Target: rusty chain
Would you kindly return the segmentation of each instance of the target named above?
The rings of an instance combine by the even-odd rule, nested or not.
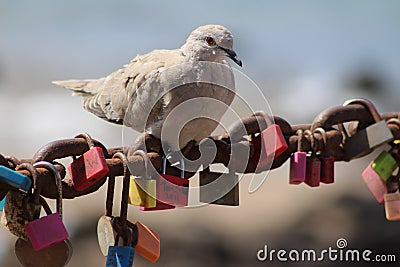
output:
[[[311,124],[292,125],[283,118],[277,116],[269,117],[280,127],[288,145],[288,149],[274,160],[270,168],[274,169],[279,167],[290,158],[291,154],[297,151],[299,137],[295,132],[300,129],[313,131],[314,149],[321,150],[326,154],[334,157],[336,161],[351,161],[344,152],[343,145],[348,135],[352,135],[375,122],[370,110],[362,104],[353,104],[346,106],[338,106],[327,109],[318,114]],[[248,163],[243,173],[251,173],[260,172],[266,170],[256,168],[256,164],[253,160],[254,149],[251,141],[245,136],[260,133],[260,125],[257,116],[249,116],[232,125],[230,133],[235,133],[238,124],[243,124],[246,130],[244,134],[239,133],[240,138],[231,139],[228,133],[210,138],[215,144],[217,151],[213,163],[220,163],[235,168],[235,161],[242,165],[243,161]],[[32,159],[20,159],[10,156],[5,157],[0,154],[0,165],[7,167],[14,170],[22,163],[34,163],[40,161],[53,162],[61,175],[65,179],[66,168],[55,160],[68,157],[79,156],[89,150],[89,146],[83,137],[69,139],[59,140],[47,144],[38,150]],[[124,148],[107,148],[97,140],[93,140],[95,146],[101,147],[104,153],[109,170],[108,177],[123,176],[124,170],[121,159],[113,157],[117,152],[122,152]],[[48,169],[40,167],[36,169],[42,185],[41,195],[45,197],[55,199],[57,195],[53,175]],[[151,135],[147,134],[145,140],[148,155],[157,171],[161,168],[162,154],[161,141]],[[106,182],[106,176],[84,191],[75,191],[71,180],[64,179],[62,185],[63,198],[70,199],[95,192]],[[380,115],[386,122],[395,139],[400,139],[400,112],[391,112]],[[133,175],[140,176],[145,174],[144,162],[142,156],[128,156],[128,161],[134,171]],[[183,155],[190,160],[197,160],[201,155],[199,146],[191,145],[182,150]],[[301,142],[305,150],[311,151],[311,136],[303,135]],[[0,182],[0,200],[13,188]],[[179,176],[180,170],[168,165],[168,173]],[[234,153],[236,158],[231,158],[231,150],[242,151],[250,151],[250,155],[245,154],[245,159],[242,153]],[[325,140],[320,132],[314,130],[319,127],[327,131]],[[21,174],[31,177],[30,171],[25,170],[17,170]],[[349,121],[347,132],[340,126]],[[185,177],[189,178],[195,174],[192,172],[185,172]]]

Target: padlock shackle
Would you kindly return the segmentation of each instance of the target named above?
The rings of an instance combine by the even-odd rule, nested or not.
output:
[[[121,200],[120,212],[121,224],[126,225],[128,209],[129,190],[130,184],[130,173],[129,171],[127,158],[122,152],[118,152],[113,155],[113,158],[118,158],[122,161],[123,165],[124,172],[123,179],[123,184]]]
[[[166,156],[163,156],[162,159],[162,165],[161,172],[162,174],[166,174],[167,165],[167,161]]]
[[[115,187],[115,176],[110,176],[109,175],[107,184],[106,203],[106,213],[105,215],[109,217],[112,217],[113,210],[113,206]]]
[[[141,156],[143,159],[145,171],[145,174],[146,178],[151,178],[152,176],[150,171],[150,167],[154,167],[153,166],[150,159],[148,155],[145,151],[141,150],[138,150],[133,153],[133,156]]]
[[[296,133],[298,136],[297,151],[299,152],[303,152],[302,144],[303,134],[304,136],[303,131],[302,129],[298,129],[296,132]]]
[[[315,155],[317,151],[316,152],[317,147],[315,143],[315,140],[313,132],[309,131],[311,130],[306,130],[302,133],[305,135],[310,137],[310,144],[313,156],[314,155]]]
[[[261,121],[257,119],[258,124],[259,124],[260,132],[261,132],[273,124],[274,124],[274,121],[269,117],[265,111],[255,111],[252,116],[258,118],[258,117],[262,117],[263,119],[263,121]],[[261,122],[263,122],[264,123],[259,123]]]
[[[315,129],[314,132],[314,133],[318,133],[321,134],[323,142],[323,147],[326,148],[327,146],[327,135],[325,129],[321,128],[323,127],[319,127]]]
[[[118,246],[120,236],[121,237],[122,237],[124,242],[123,245],[126,246],[130,246],[133,242],[133,238],[132,231],[129,226],[133,224],[131,223],[126,220],[124,220],[120,217],[114,217],[111,222],[114,229],[116,233],[114,242],[114,246]]]
[[[22,163],[16,167],[16,171],[24,169],[30,172],[33,180],[31,191],[27,193],[33,195],[33,200],[35,204],[39,204],[40,198],[39,200],[41,189],[41,183],[39,179],[37,178],[39,177],[38,173],[36,169],[32,164],[28,163]]]
[[[88,133],[82,133],[77,135],[76,134],[75,138],[84,138],[86,141],[89,147],[89,149],[93,148],[94,147],[94,143],[92,138],[91,137]]]
[[[166,174],[167,166],[167,155],[163,155],[162,160],[161,174]],[[185,178],[185,163],[183,157],[180,161],[180,178]]]
[[[354,104],[359,104],[363,106],[368,109],[372,117],[375,121],[376,122],[382,121],[382,118],[378,112],[376,107],[374,105],[370,100],[362,98],[356,98],[358,99],[353,99],[345,101],[343,105],[344,106],[346,106]]]
[[[28,211],[28,204],[31,200],[33,197],[33,195],[28,195],[24,197],[22,201],[22,205],[24,217],[30,222],[34,220],[36,219],[32,217],[31,217]],[[52,212],[48,204],[44,198],[40,196],[39,197],[39,201],[38,203],[42,206],[45,211],[45,212],[47,215],[51,215],[52,213]],[[40,215],[40,212],[39,213]]]
[[[61,219],[62,217],[63,212],[62,207],[62,198],[63,200],[62,191],[62,178],[57,168],[52,164],[46,161],[40,161],[33,164],[33,165],[35,168],[40,167],[46,168],[48,170],[52,172],[55,179],[55,183],[57,190],[57,200],[56,198],[57,211],[60,215]]]

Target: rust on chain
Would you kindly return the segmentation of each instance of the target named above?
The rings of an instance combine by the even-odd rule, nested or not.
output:
[[[321,126],[326,132],[326,142],[325,147],[322,133],[314,132],[315,150],[322,150],[326,154],[334,157],[336,161],[347,161],[343,149],[343,131],[334,126],[347,122],[351,122],[347,132],[351,135],[375,122],[367,108],[359,104],[353,104],[346,106],[339,106],[326,109],[316,116],[311,124],[292,125],[284,119],[276,116],[270,118],[280,127],[289,148],[278,157],[274,159],[271,169],[278,168],[289,159],[292,153],[297,151],[298,137],[295,133],[300,129],[313,131]],[[240,166],[247,162],[244,173],[253,173],[257,170],[252,158],[254,151],[252,142],[245,136],[260,133],[260,126],[255,116],[249,116],[233,124],[229,129],[233,132],[240,127],[243,134],[239,132],[237,140],[230,140],[228,134],[209,138],[214,142],[217,152],[213,163],[220,163],[235,168],[235,165]],[[83,155],[89,148],[87,141],[83,138],[74,138],[51,142],[39,149],[32,159],[23,159],[19,160],[13,157],[5,157],[0,155],[0,164],[14,170],[20,163],[32,163],[42,160],[50,162],[62,158]],[[122,161],[118,158],[111,158],[118,152],[126,152],[128,148],[107,148],[97,140],[93,140],[95,146],[101,147],[105,155],[107,164],[110,170],[108,176],[113,177],[122,176],[124,172]],[[155,168],[160,170],[162,149],[160,140],[149,134],[145,134],[135,142],[144,142],[150,159]],[[41,179],[42,187],[41,195],[48,198],[57,198],[53,174],[46,169],[38,167],[37,170],[39,179]],[[106,177],[84,191],[76,191],[73,187],[71,181],[64,179],[62,185],[64,198],[70,199],[95,192],[105,183]],[[388,126],[396,139],[400,139],[400,112],[390,112],[381,115],[383,119],[387,121]],[[142,156],[128,156],[128,161],[132,167],[131,171],[133,175],[141,176],[145,174],[145,168]],[[188,160],[198,160],[201,155],[198,145],[192,144],[181,151]],[[309,136],[304,136],[302,144],[305,150],[311,150],[311,144]],[[168,163],[167,170],[169,174],[178,176],[180,172],[179,168],[171,167]],[[64,165],[55,163],[56,168],[60,171],[61,176],[65,178],[66,172]],[[11,188],[0,184],[0,197]],[[185,172],[185,178],[191,178],[195,172]],[[30,173],[25,170],[17,171],[30,177]],[[231,153],[231,151],[249,151],[249,155],[245,153]],[[257,172],[265,171],[258,168]]]
[[[44,161],[52,162],[53,160],[67,157],[83,155],[82,154],[89,150],[89,146],[87,142],[84,138],[74,138],[72,139],[67,139],[54,141],[46,145],[39,149],[36,153],[33,158],[33,162]],[[96,140],[93,140],[95,146],[101,147],[106,158],[110,157],[107,150],[103,144]]]
[[[9,161],[4,156],[0,154],[0,165],[3,166],[8,167],[6,168],[11,168],[10,164],[9,166]]]
[[[315,118],[312,123],[311,130],[314,131],[315,129],[320,127],[326,130],[339,123],[354,121],[362,121],[363,123],[368,125],[373,123],[374,121],[371,114],[368,109],[364,106],[360,104],[354,104],[346,106],[338,106],[327,109],[318,114]]]

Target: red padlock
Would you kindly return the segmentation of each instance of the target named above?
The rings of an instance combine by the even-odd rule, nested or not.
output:
[[[302,146],[301,146],[303,135],[303,131],[300,129],[296,132],[298,136],[298,151],[292,154],[290,161],[290,166],[289,183],[292,184],[299,184],[305,181],[306,175],[306,161],[307,153],[302,151]]]
[[[325,156],[321,155],[320,154],[319,159],[321,163],[321,167],[320,182],[322,183],[329,184],[334,183],[334,165],[335,161],[334,157],[330,156]]]
[[[311,187],[318,187],[320,184],[320,177],[321,163],[317,157],[316,156],[316,146],[314,136],[310,130],[307,130],[303,133],[310,136],[312,153],[307,156],[306,161],[306,174],[305,183]]]
[[[140,207],[140,210],[147,211],[163,210],[168,209],[172,209],[178,206],[187,206],[188,204],[189,180],[184,178],[184,162],[185,161],[181,160],[181,177],[178,177],[166,174],[166,157],[164,157],[162,167],[162,174],[159,174],[157,178],[156,195],[156,207],[150,208]]]
[[[319,159],[321,164],[320,173],[320,182],[322,183],[329,184],[334,183],[334,164],[335,160],[333,156],[327,155],[325,152],[327,145],[326,131],[322,128],[318,128],[314,130],[314,133],[317,132],[321,134],[323,138],[323,142],[324,146],[321,152],[318,156],[318,160]]]
[[[288,147],[288,146],[281,130],[280,126],[274,123],[265,112],[261,111],[256,111],[253,116],[262,116],[267,126],[264,130],[261,130],[263,128],[260,124],[261,133],[256,136],[252,136],[252,141],[254,149],[253,160],[257,165],[258,168],[262,168],[266,166],[271,164],[273,159],[274,159],[283,153]]]
[[[74,188],[78,191],[82,191],[88,188],[96,182],[102,179],[108,174],[109,170],[102,149],[99,147],[95,147],[93,142],[91,138],[88,134],[81,134],[75,137],[85,138],[88,143],[90,149],[78,158],[74,158],[72,163],[68,167],[73,183]]]

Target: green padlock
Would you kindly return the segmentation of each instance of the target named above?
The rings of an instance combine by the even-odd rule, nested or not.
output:
[[[382,151],[376,159],[375,159],[371,165],[372,169],[384,180],[386,181],[391,176],[393,172],[398,166],[396,161],[391,155],[391,154],[386,151]]]

